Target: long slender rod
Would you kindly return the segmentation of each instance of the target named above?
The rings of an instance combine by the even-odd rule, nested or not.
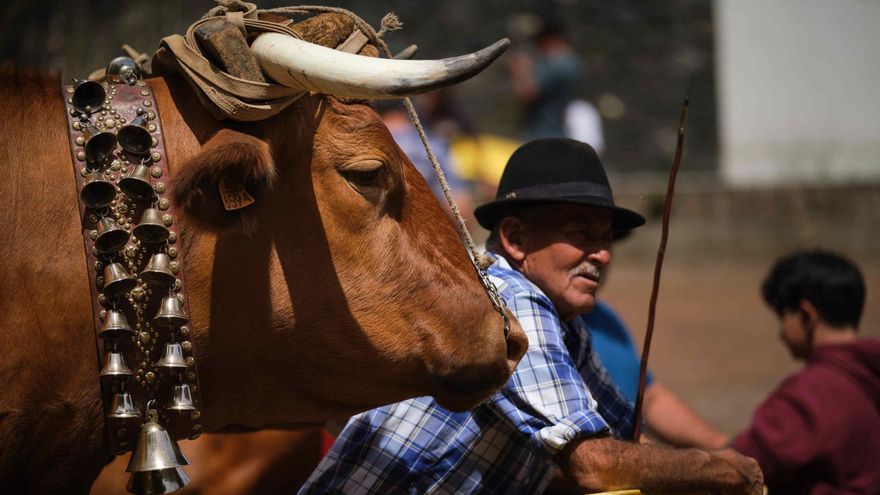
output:
[[[652,292],[649,307],[647,329],[644,342],[640,366],[639,383],[634,415],[633,441],[638,441],[641,434],[641,422],[644,393],[646,382],[647,365],[653,333],[656,309],[656,304],[659,292],[660,277],[668,238],[669,223],[676,178],[681,159],[689,104],[689,98],[686,97],[683,103],[679,124],[676,148],[673,163],[669,175],[667,192],[664,205],[661,240],[655,265]]]

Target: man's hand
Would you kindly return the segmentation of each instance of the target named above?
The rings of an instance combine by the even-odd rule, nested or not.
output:
[[[731,449],[724,449],[711,452],[722,460],[728,463],[733,471],[739,475],[740,483],[738,489],[732,490],[723,490],[722,494],[735,494],[762,495],[764,486],[763,474],[756,460],[750,457],[744,456]]]
[[[607,437],[594,437],[574,441],[558,454],[556,460],[565,475],[582,490],[595,492],[629,488],[638,488],[646,492],[673,493],[711,492],[727,495],[761,495],[763,488],[763,476],[756,460],[741,455],[730,449],[707,451],[693,449],[675,449],[657,445],[644,445],[627,442]]]

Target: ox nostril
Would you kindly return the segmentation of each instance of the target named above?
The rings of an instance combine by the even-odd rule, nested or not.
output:
[[[518,321],[508,309],[505,309],[510,322],[510,329],[505,339],[507,350],[507,358],[514,364],[518,363],[526,351],[528,346],[528,339],[521,327]]]

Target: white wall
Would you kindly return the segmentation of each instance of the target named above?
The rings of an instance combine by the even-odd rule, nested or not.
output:
[[[737,186],[755,186],[788,183],[879,181],[880,177],[880,12],[880,0],[715,0],[717,80],[722,177],[727,183]]]

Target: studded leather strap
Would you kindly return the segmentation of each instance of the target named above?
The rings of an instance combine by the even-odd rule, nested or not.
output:
[[[112,454],[120,454],[133,449],[150,400],[154,400],[160,415],[160,422],[175,439],[196,438],[202,431],[198,379],[187,325],[165,328],[152,323],[163,298],[171,295],[181,300],[184,313],[189,315],[179,236],[174,208],[167,196],[168,169],[161,124],[154,96],[147,82],[138,79],[135,85],[103,83],[106,97],[101,107],[85,113],[73,107],[74,86],[64,86],[63,91],[67,113],[67,126],[79,205],[90,285],[100,371],[107,353],[116,344],[132,374],[128,377],[117,375],[100,377],[108,439]],[[88,129],[115,132],[128,124],[139,124],[148,131],[152,142],[145,154],[130,153],[117,146],[106,159],[92,162],[85,155],[90,136]],[[97,172],[117,189],[115,197],[107,207],[90,207],[85,204],[81,192],[91,172]],[[105,266],[118,261],[137,282],[133,289],[117,297],[109,297],[103,293]],[[133,234],[145,210],[156,207],[161,213],[161,222],[169,231],[167,241],[153,244]],[[167,287],[151,285],[139,277],[155,253],[167,253],[171,260],[170,269],[175,277]],[[156,195],[142,199],[131,198],[119,188],[120,180],[131,174],[139,163],[150,168],[147,179]],[[128,241],[116,251],[102,253],[96,246],[100,219],[109,219],[102,227],[113,226],[122,230],[114,234],[124,238],[123,232],[129,235]],[[104,339],[98,336],[108,314],[113,309],[121,311],[134,332],[115,339]],[[187,367],[179,370],[157,366],[167,343],[173,340],[182,346]],[[129,392],[140,417],[124,418],[109,416],[114,397],[120,391]],[[188,384],[192,393],[194,410],[168,409],[174,386]]]

